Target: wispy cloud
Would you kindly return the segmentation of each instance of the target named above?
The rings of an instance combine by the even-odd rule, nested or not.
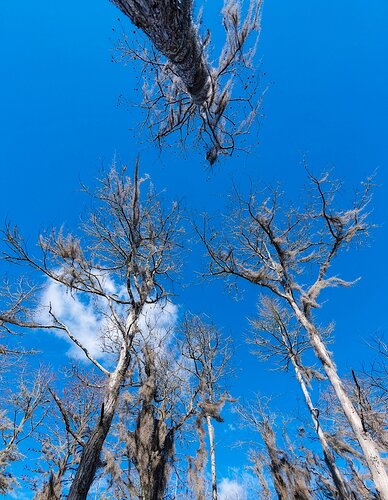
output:
[[[218,496],[219,500],[253,500],[258,498],[258,485],[257,481],[253,475],[245,471],[233,468],[230,468],[230,476],[222,478],[218,486],[219,494]]]
[[[237,481],[237,480],[227,478],[223,478],[219,485],[219,496],[218,494],[220,500],[248,500],[248,492],[246,489],[246,485]]]
[[[58,320],[65,324],[77,340],[89,351],[90,355],[97,359],[103,358],[107,354],[103,347],[107,337],[114,341],[120,335],[113,322],[109,320],[110,314],[108,303],[105,299],[95,296],[89,296],[83,293],[69,293],[68,289],[60,284],[52,281],[47,284],[42,294],[39,306],[39,317],[48,323],[52,319],[49,312],[49,307]],[[168,301],[162,305],[159,303],[146,305],[140,318],[139,325],[142,335],[156,347],[176,325],[178,310],[177,306]],[[70,346],[67,353],[70,358],[85,360],[84,353],[75,345],[64,331],[56,330],[55,334],[66,341]],[[104,287],[110,293],[120,297],[123,295],[123,291],[108,276],[104,276]],[[120,316],[124,313],[123,308],[117,311]]]

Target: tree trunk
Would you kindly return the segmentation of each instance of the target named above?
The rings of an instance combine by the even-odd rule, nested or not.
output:
[[[96,471],[100,463],[100,455],[106,438],[110,429],[119,397],[122,384],[126,377],[130,361],[130,355],[128,347],[124,341],[121,348],[120,356],[116,370],[110,376],[104,399],[101,408],[100,417],[83,449],[79,465],[75,476],[69,491],[68,500],[85,500],[95,477]]]
[[[143,500],[164,500],[174,454],[175,431],[167,426],[168,419],[158,418],[158,409],[154,405],[157,398],[158,384],[155,366],[155,355],[151,347],[145,345],[143,349],[144,359],[144,370],[147,376],[140,389],[141,397],[141,408],[137,418],[136,425],[133,435],[134,464],[138,472],[140,481],[142,497]]]
[[[62,479],[64,471],[61,470],[56,474],[51,473],[48,481],[43,487],[40,492],[39,492],[34,496],[34,500],[60,500],[62,497],[61,491],[62,489]]]
[[[217,487],[216,464],[215,448],[214,435],[214,428],[211,421],[211,417],[207,414],[206,419],[207,425],[209,438],[210,450],[211,467],[212,485],[212,500],[217,500]]]
[[[192,0],[111,0],[125,15],[150,38],[156,49],[160,51],[173,64],[175,72],[183,82],[194,103],[198,105],[204,104],[212,94],[212,82],[209,69],[203,53],[203,48],[192,20]]]
[[[134,434],[135,438],[136,454],[135,464],[139,474],[142,496],[142,500],[163,500],[166,495],[166,490],[170,473],[171,462],[173,457],[174,443],[174,430],[168,430],[166,424],[155,417],[151,408],[143,406],[137,423],[137,427]]]
[[[347,489],[345,481],[341,473],[335,463],[335,458],[327,441],[326,436],[321,427],[319,422],[318,415],[314,407],[302,373],[294,356],[292,356],[291,360],[294,367],[297,379],[300,385],[316,431],[323,450],[324,458],[326,464],[332,477],[334,484],[338,491],[340,500],[346,500],[352,498]]]
[[[315,326],[309,320],[292,298],[290,304],[298,320],[308,333],[310,341],[316,355],[320,361],[329,380],[336,394],[345,415],[349,423],[352,428],[356,438],[359,443],[370,471],[377,491],[381,499],[388,500],[388,477],[382,460],[376,445],[369,435],[364,431],[361,419],[353,405],[347,393],[339,376],[335,365]]]

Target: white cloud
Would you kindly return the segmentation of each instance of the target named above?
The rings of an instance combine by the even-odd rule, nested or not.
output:
[[[70,331],[82,344],[89,351],[92,356],[97,358],[102,356],[101,343],[101,334],[103,330],[105,320],[102,313],[101,307],[91,301],[82,301],[79,294],[72,294],[63,286],[55,282],[49,282],[42,295],[40,305],[46,317],[46,321],[50,321],[49,307],[51,307],[52,313],[63,323],[68,327]],[[67,355],[73,358],[84,359],[84,355],[80,349],[70,340],[65,332],[57,330],[56,334],[68,341],[71,345]]]
[[[39,319],[48,322],[52,320],[49,311],[50,306],[55,317],[68,327],[72,334],[89,352],[92,357],[99,358],[106,356],[103,347],[104,337],[117,338],[120,334],[109,319],[109,311],[107,301],[103,298],[82,293],[69,293],[68,289],[60,284],[52,281],[47,283],[40,300],[39,311]],[[168,301],[163,306],[158,304],[147,304],[139,321],[139,325],[142,335],[149,340],[156,346],[177,323],[177,306]],[[72,358],[84,360],[85,356],[81,349],[75,345],[64,331],[56,330],[56,334],[68,342],[70,347],[67,353]],[[100,278],[104,281],[104,288],[110,293],[123,298],[123,288],[117,287],[111,278],[107,275]],[[123,307],[117,311],[120,315],[125,312]]]
[[[177,323],[178,313],[178,307],[169,300],[162,305],[159,303],[151,304],[147,304],[144,308],[139,321],[138,325],[144,338],[152,345],[156,348],[162,344],[167,348],[169,341],[172,337],[171,332]]]
[[[219,496],[218,494],[220,500],[248,500],[248,493],[246,487],[243,483],[238,482],[237,480],[233,480],[228,478],[223,478],[219,484]]]

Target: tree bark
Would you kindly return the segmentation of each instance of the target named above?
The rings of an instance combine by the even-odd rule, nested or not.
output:
[[[34,496],[34,500],[60,500],[62,497],[61,491],[62,489],[62,483],[61,485],[63,475],[62,471],[58,471],[60,472],[56,474],[51,473],[48,481],[43,487],[40,492],[39,492]]]
[[[123,342],[116,370],[110,376],[104,399],[101,408],[100,417],[84,447],[76,474],[70,488],[67,500],[86,500],[90,488],[92,484],[98,467],[100,463],[100,455],[106,438],[109,433],[119,398],[121,386],[126,377],[130,362],[130,353],[127,344]]]
[[[338,491],[339,497],[342,500],[352,499],[352,497],[347,488],[343,477],[336,465],[334,456],[327,441],[326,436],[320,425],[317,412],[314,407],[308,390],[302,373],[294,356],[291,359],[296,375],[296,377],[300,385],[316,431],[323,450],[324,458],[326,464],[332,477],[334,484]]]
[[[217,492],[217,486],[216,463],[215,449],[214,434],[214,428],[211,421],[211,417],[207,414],[206,419],[207,425],[209,438],[210,450],[211,467],[212,487],[212,500],[217,500],[218,495]]]
[[[146,403],[142,407],[134,434],[134,441],[136,449],[136,454],[134,462],[139,474],[142,496],[142,500],[162,500],[165,498],[174,447],[174,431],[171,429],[167,429],[165,422],[158,420],[155,416],[152,407]]]
[[[132,434],[133,441],[132,445],[134,454],[132,458],[139,475],[142,500],[161,500],[165,498],[171,466],[174,455],[175,429],[172,427],[168,428],[168,417],[160,417],[165,412],[159,412],[156,402],[158,391],[158,381],[155,363],[155,355],[151,346],[144,346],[143,350],[144,358],[144,369],[146,377],[142,384],[140,391],[141,397],[141,407],[137,418],[135,430]]]
[[[353,405],[347,393],[339,376],[335,365],[315,326],[306,316],[293,299],[290,299],[289,302],[300,324],[304,327],[309,336],[311,344],[314,350],[316,355],[322,364],[324,370],[335,392],[344,413],[349,423],[352,428],[356,438],[359,443],[364,455],[377,491],[381,499],[388,500],[388,476],[376,445],[369,435],[364,431],[361,419]]]
[[[148,36],[157,50],[161,52],[173,64],[175,72],[183,82],[194,103],[198,105],[204,104],[212,94],[212,81],[209,68],[203,53],[203,47],[192,20],[192,0],[111,0],[130,20]]]

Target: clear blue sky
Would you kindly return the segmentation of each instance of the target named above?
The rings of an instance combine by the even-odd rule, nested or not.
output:
[[[136,126],[136,113],[118,104],[120,94],[133,99],[134,76],[131,69],[110,61],[121,14],[106,0],[93,0],[58,2],[3,1],[0,11],[0,45],[2,52],[0,71],[0,154],[2,191],[0,199],[0,220],[16,221],[32,242],[41,229],[64,223],[70,228],[77,223],[86,201],[79,189],[79,183],[93,184],[102,164],[108,166],[114,154],[130,165],[140,153],[143,172],[148,172],[159,190],[166,189],[166,198],[180,199],[190,210],[215,212],[224,206],[233,180],[244,187],[251,179],[256,183],[282,182],[290,198],[299,196],[299,189],[305,182],[302,160],[306,157],[315,172],[334,167],[336,176],[344,180],[350,190],[368,174],[378,168],[378,188],[374,199],[372,219],[382,226],[374,231],[369,246],[349,253],[343,261],[344,278],[364,277],[353,290],[332,291],[325,306],[326,318],[336,320],[336,342],[333,348],[337,363],[344,374],[366,358],[364,339],[378,331],[387,331],[387,269],[385,265],[388,240],[386,217],[388,206],[387,90],[388,86],[387,38],[388,4],[383,0],[375,0],[367,5],[359,0],[329,1],[265,1],[263,12],[261,40],[258,47],[259,70],[270,87],[263,104],[264,117],[260,121],[259,143],[250,154],[224,160],[210,173],[198,152],[183,160],[170,149],[160,155],[150,144],[135,142],[129,129]],[[257,294],[249,290],[239,302],[234,301],[219,284],[178,289],[177,303],[196,312],[205,312],[236,339],[239,346],[247,329],[246,317],[254,315]],[[241,377],[234,392],[267,391],[270,384],[275,393],[285,395],[287,409],[295,403],[296,385],[287,375],[269,373],[248,356],[245,347],[238,347]],[[220,34],[219,1],[205,3],[205,26]],[[193,278],[195,269],[187,269],[184,275]],[[193,255],[192,265],[199,263],[199,257]]]

